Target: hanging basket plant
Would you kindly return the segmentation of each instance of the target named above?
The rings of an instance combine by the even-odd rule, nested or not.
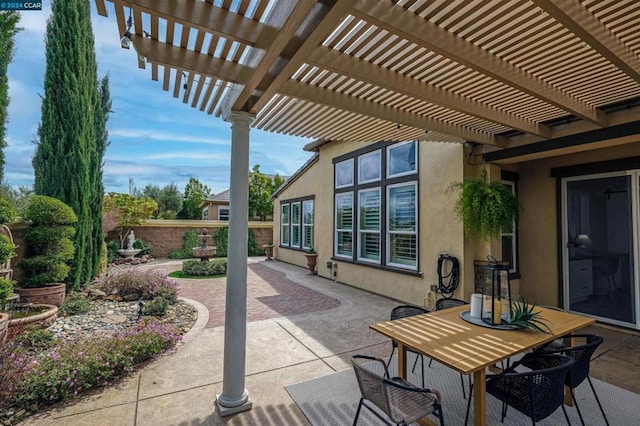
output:
[[[502,233],[511,232],[513,224],[519,213],[519,204],[517,198],[510,188],[500,182],[488,182],[486,170],[483,170],[480,177],[466,179],[462,182],[453,183],[452,187],[460,191],[459,197],[456,203],[455,212],[463,224],[465,233],[469,236],[483,240],[488,240],[499,237]]]

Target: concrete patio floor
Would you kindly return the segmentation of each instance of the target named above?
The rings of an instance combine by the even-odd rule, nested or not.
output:
[[[305,269],[277,261],[267,262],[257,258],[250,258],[248,275],[248,307],[246,384],[254,409],[222,419],[215,411],[215,395],[222,391],[224,321],[224,279],[200,280],[180,280],[182,296],[192,301],[199,309],[199,320],[175,352],[158,360],[115,386],[31,417],[22,424],[71,425],[248,425],[307,425],[306,419],[285,390],[285,386],[350,368],[350,355],[358,353],[387,357],[392,349],[389,340],[367,328],[370,324],[388,319],[389,312],[398,302],[319,277],[307,275]],[[596,325],[583,331],[601,334],[606,339],[592,364],[592,376],[640,394],[640,335]],[[145,266],[167,272],[180,269],[181,261],[170,261],[159,265]]]

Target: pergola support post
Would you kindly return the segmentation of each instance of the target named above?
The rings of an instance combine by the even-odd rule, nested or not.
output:
[[[222,417],[251,409],[253,405],[245,388],[245,381],[247,290],[248,183],[249,161],[249,126],[256,116],[245,112],[232,112],[227,119],[232,125],[231,169],[230,174],[230,206],[228,244],[228,260],[226,294],[223,381],[223,392],[216,396],[218,412]]]

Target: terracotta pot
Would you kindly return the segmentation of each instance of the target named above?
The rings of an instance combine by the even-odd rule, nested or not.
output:
[[[16,309],[21,309],[22,307],[37,308],[48,308],[40,313],[26,317],[8,320],[7,338],[11,339],[21,332],[24,328],[31,326],[36,326],[40,328],[46,328],[52,325],[56,320],[58,312],[58,307],[47,304],[21,304],[16,307]]]
[[[273,254],[273,249],[274,245],[265,244],[263,247],[265,251],[266,260],[272,260]]]
[[[35,303],[55,305],[59,307],[63,303],[65,296],[66,285],[62,283],[55,283],[43,287],[31,288],[15,287],[13,291],[20,296],[20,302],[24,304],[27,303]]]
[[[317,262],[317,253],[307,253],[305,255],[307,259],[307,266],[309,270],[309,275],[316,275],[317,271],[315,270]]]
[[[7,335],[8,326],[9,318],[8,314],[0,312],[0,348],[2,348],[6,339]]]

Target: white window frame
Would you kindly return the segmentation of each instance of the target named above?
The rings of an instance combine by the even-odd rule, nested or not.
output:
[[[291,205],[290,221],[291,225],[291,230],[290,247],[298,248],[302,248],[302,233],[301,235],[302,227],[302,222],[301,218],[302,214],[302,206],[301,202],[292,202]],[[298,229],[298,242],[294,241],[295,232],[294,229]],[[297,218],[294,214],[294,209],[297,205],[298,213]]]
[[[218,209],[218,220],[224,221],[228,221],[230,216],[230,206],[219,206]],[[225,210],[226,210],[226,219],[225,219],[223,214],[221,214],[222,212],[220,211]]]
[[[501,232],[501,243],[502,241],[502,237],[511,237],[512,263],[508,272],[511,274],[519,273],[518,266],[518,244],[517,222],[514,216],[512,223],[512,232],[508,233]],[[518,196],[516,188],[516,181],[503,179],[502,178],[501,182],[510,188],[512,192],[516,197]]]
[[[204,220],[208,220],[208,217],[209,209],[210,208],[206,207],[202,209],[202,219]]]
[[[418,188],[417,181],[408,181],[386,186],[386,192],[386,265],[402,269],[414,270],[418,270],[419,239],[418,218],[419,205]],[[412,186],[414,187],[415,197],[414,222],[415,224],[413,231],[396,231],[390,229],[390,218],[391,206],[390,191],[394,188],[408,186]],[[391,261],[391,235],[415,235],[416,246],[415,251],[415,265],[409,265],[401,263],[396,263]]]
[[[313,199],[309,200],[302,200],[302,233],[301,237],[303,249],[309,249],[313,248],[314,244],[314,200]],[[305,244],[306,242],[307,229],[311,230],[310,231],[311,239],[310,244]],[[307,221],[308,217],[304,212],[310,207],[310,216],[311,220]]]
[[[392,178],[399,177],[416,173],[418,169],[418,152],[417,141],[409,141],[405,142],[399,143],[387,146],[386,166],[387,178]],[[409,144],[415,144],[414,153],[414,169],[399,173],[391,174],[390,166],[391,156],[391,151],[393,150]]]
[[[335,164],[335,185],[334,185],[336,189],[348,187],[353,186],[355,182],[354,179],[354,158],[349,159]],[[351,176],[350,182],[339,185],[338,183],[341,173],[348,173],[349,167]],[[348,170],[345,172],[341,171],[341,167]]]
[[[334,256],[349,259],[353,259],[353,240],[354,242],[353,233],[354,231],[353,226],[355,211],[354,213],[355,205],[354,194],[352,190],[348,192],[343,192],[335,194],[335,198],[334,221],[335,225],[334,242]],[[338,228],[338,199],[342,197],[346,197],[351,196],[352,222],[351,228]],[[351,234],[352,247],[351,248],[351,254],[345,254],[339,253],[338,248],[338,243],[339,239],[338,236],[340,232],[349,233]]]
[[[280,219],[280,230],[281,228],[280,237],[280,246],[290,246],[290,224],[291,220],[290,213],[290,203],[282,203],[280,211],[281,212]],[[288,218],[285,222],[285,213]]]
[[[381,162],[382,156],[382,151],[379,149],[374,151],[358,156],[358,183],[361,184],[373,182],[380,181],[382,176],[382,166]],[[375,164],[377,167],[377,176],[369,179],[363,179],[362,176],[363,171],[368,167],[370,159],[373,157],[377,157],[377,163],[374,159],[371,163],[371,165]]]
[[[381,260],[381,244],[382,242],[380,237],[382,220],[382,192],[380,187],[374,187],[363,189],[358,191],[357,239],[357,248],[358,246],[357,259],[360,261],[369,263],[380,264]],[[379,201],[378,210],[378,231],[368,229],[364,231],[361,227],[362,219],[361,211],[362,213],[362,202],[361,198],[362,194],[369,192],[377,192]],[[372,259],[361,256],[363,245],[363,234],[378,234],[378,254],[377,259]]]

